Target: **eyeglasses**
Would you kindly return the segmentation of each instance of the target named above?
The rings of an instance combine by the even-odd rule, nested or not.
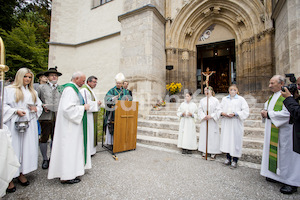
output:
[[[49,74],[49,76],[58,77],[58,75],[56,74]]]

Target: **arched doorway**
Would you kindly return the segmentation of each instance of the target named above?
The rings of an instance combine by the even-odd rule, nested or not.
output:
[[[204,92],[205,83],[206,77],[201,73],[207,70],[208,67],[210,71],[216,72],[210,77],[209,85],[213,87],[216,93],[227,93],[228,88],[231,84],[236,83],[236,74],[235,51],[235,40],[229,40],[201,45],[197,45],[197,70],[196,74],[197,78],[197,89],[201,89],[202,92]]]
[[[218,62],[212,55],[210,59],[203,60],[203,62],[214,63],[220,69],[228,67],[227,78],[227,86],[234,81],[231,80],[236,79],[239,89],[243,94],[255,94],[257,98],[267,95],[268,87],[268,81],[273,74],[273,51],[272,40],[274,33],[270,16],[267,5],[258,0],[249,1],[247,0],[242,0],[238,2],[232,1],[192,1],[182,8],[174,20],[166,22],[166,53],[167,65],[171,65],[175,68],[168,73],[169,81],[174,81],[183,83],[183,88],[194,91],[200,86],[198,76],[200,67],[199,64],[199,51],[202,52],[202,48],[211,46],[224,42],[232,40],[229,46],[235,50],[228,55],[231,61],[225,60]],[[212,33],[216,35],[214,41],[212,37],[202,41],[201,39],[206,30],[215,23],[215,29]],[[226,31],[226,33],[217,31],[218,27]],[[224,65],[222,67],[220,63],[228,63],[228,66]],[[233,68],[234,73],[229,72]],[[225,89],[220,89],[221,93]],[[230,37],[225,36],[229,33]]]

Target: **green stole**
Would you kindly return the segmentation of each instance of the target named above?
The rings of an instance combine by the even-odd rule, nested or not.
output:
[[[94,147],[98,146],[97,145],[97,137],[98,133],[97,135],[98,131],[97,128],[98,114],[98,110],[97,112],[93,112],[94,129]],[[92,99],[92,101],[95,101],[96,100],[92,92],[88,86],[84,85],[81,87],[86,89],[90,92]]]
[[[278,163],[277,164],[278,152],[278,138],[279,128],[277,128],[271,121],[271,133],[270,140],[269,159],[269,171],[270,171],[276,174],[277,167]],[[283,106],[283,102],[285,99],[284,97],[280,96],[277,100],[273,109],[275,111],[281,111]],[[273,96],[273,95],[269,98],[268,105],[268,106]]]
[[[83,139],[84,147],[84,160],[86,165],[87,157],[87,113],[85,109],[84,114],[82,119],[83,123],[83,137],[84,141]],[[80,102],[81,105],[84,105],[85,103],[83,98],[77,87],[73,84],[71,83],[67,83],[62,86],[63,88],[63,89],[67,87],[72,87],[78,95]]]

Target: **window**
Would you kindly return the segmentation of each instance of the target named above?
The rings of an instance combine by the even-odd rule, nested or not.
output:
[[[93,8],[95,8],[105,4],[113,0],[93,0]]]

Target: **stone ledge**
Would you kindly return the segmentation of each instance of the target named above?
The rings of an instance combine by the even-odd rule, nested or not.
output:
[[[167,20],[164,17],[158,10],[154,5],[150,4],[146,5],[142,7],[136,9],[126,13],[118,16],[118,21],[120,22],[125,19],[139,14],[144,12],[151,11],[155,14],[162,23],[165,24]]]

